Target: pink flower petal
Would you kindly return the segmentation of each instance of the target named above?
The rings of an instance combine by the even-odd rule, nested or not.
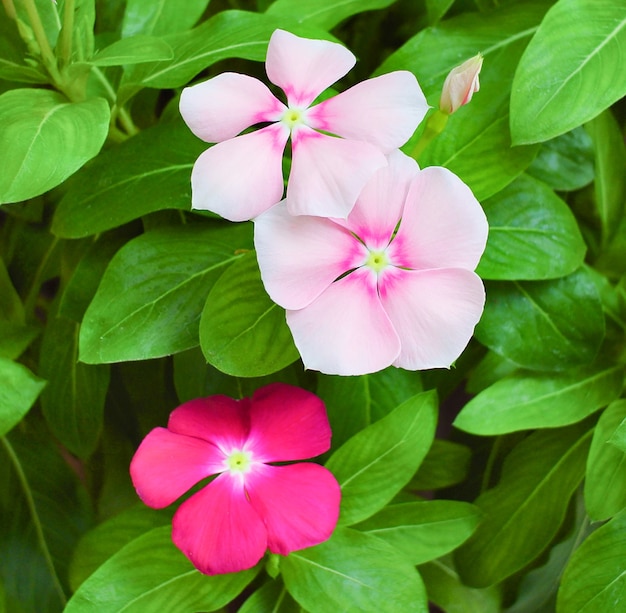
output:
[[[485,248],[488,231],[488,224],[483,210],[467,185],[446,168],[430,167],[421,170],[411,186],[399,230],[389,249],[389,256],[397,265],[418,269],[441,268],[463,268],[474,270]]]
[[[224,455],[217,447],[201,439],[173,433],[163,428],[156,428],[145,437],[136,452],[131,462],[130,469],[131,478],[139,496],[146,505],[155,508],[162,508],[170,504],[204,478],[224,470]]]
[[[179,108],[182,117],[195,135],[208,142],[220,142],[234,137],[243,130],[257,123],[279,120],[286,108],[260,80],[249,76],[235,73],[223,73],[206,81],[184,89],[181,95]]]
[[[318,396],[301,388],[281,383],[274,383],[257,390],[252,398],[252,405],[250,417],[251,427],[246,449],[252,452],[254,459],[263,463],[307,459],[322,454],[330,448],[331,432],[324,403]]]
[[[352,209],[361,190],[377,169],[387,166],[387,159],[379,149],[367,143],[347,140],[322,134],[305,127],[300,127],[292,133],[292,166],[287,191],[287,208],[292,215],[312,215],[325,217],[346,218]]]
[[[414,75],[406,71],[397,71],[361,82],[334,97],[328,99],[308,110],[307,117],[311,126],[346,138],[368,142],[388,153],[406,143],[412,135],[429,108],[426,100]]]
[[[386,268],[379,285],[382,303],[403,345],[393,365],[410,370],[437,368],[447,368],[458,358],[471,338],[474,328],[481,316],[485,299],[484,289],[481,280],[475,273],[462,269],[451,269],[416,271]]]
[[[253,567],[263,556],[267,548],[267,530],[263,521],[248,500],[243,488],[243,481],[225,473],[216,478],[213,482],[193,495],[180,506],[173,519],[172,538],[175,544],[201,572],[209,575],[236,572]]]
[[[286,555],[293,551],[313,546],[325,541],[331,536],[338,519],[341,493],[340,488],[332,473],[323,467],[312,463],[300,463],[286,466],[264,466],[263,471],[246,480],[246,489],[252,505],[264,520],[267,527],[269,549],[274,553]]]
[[[274,124],[260,130],[239,136],[215,145],[202,154],[194,165],[191,178],[192,186],[192,208],[213,211],[230,221],[242,221],[251,219],[281,200],[283,192],[282,156],[289,133],[288,129],[280,124]]]
[[[326,374],[357,375],[375,372],[391,365],[400,352],[400,340],[382,306],[377,293],[375,272],[367,268],[361,268],[335,282],[308,306],[301,310],[287,310],[287,322],[306,368],[317,370]]]
[[[363,263],[367,255],[365,248],[345,229],[328,219],[308,216],[290,216],[284,203],[280,203],[255,219],[255,245],[262,279],[267,292],[273,300],[284,308],[297,309],[309,304],[337,278],[349,270]]]
[[[389,165],[378,170],[364,187],[356,203],[345,224],[348,229],[353,232],[372,250],[381,250],[386,248],[402,216],[406,198],[412,181],[419,172],[418,164],[410,157],[397,150],[388,156]]]
[[[169,430],[175,433],[206,440],[222,450],[224,454],[228,454],[234,449],[241,449],[247,439],[250,426],[249,412],[250,400],[246,398],[237,400],[221,395],[216,395],[210,397],[191,400],[181,405],[171,413],[168,424]]]
[[[270,81],[281,88],[287,96],[290,106],[307,107],[318,95],[343,76],[356,64],[356,58],[350,51],[341,45],[328,41],[301,38],[283,30],[276,30],[270,38],[266,61],[266,71]]]

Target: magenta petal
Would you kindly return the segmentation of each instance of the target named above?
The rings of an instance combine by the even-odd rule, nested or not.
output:
[[[302,38],[282,30],[276,30],[270,38],[266,61],[266,70],[269,80],[284,91],[291,106],[307,107],[318,95],[348,72],[356,62],[355,56],[343,46],[329,41]]]
[[[194,134],[207,142],[220,142],[234,137],[246,128],[261,122],[278,121],[286,108],[261,81],[250,76],[234,73],[223,73],[206,81],[184,89],[181,95],[179,109],[183,118]]]
[[[331,432],[324,403],[318,396],[301,388],[281,383],[273,383],[256,391],[252,399],[252,406],[250,414],[251,427],[246,449],[252,452],[254,459],[265,463],[307,459],[325,452],[330,448]]]
[[[418,173],[411,186],[399,230],[389,249],[389,255],[392,261],[401,266],[417,269],[442,268],[463,268],[474,270],[485,248],[488,232],[488,223],[484,212],[468,186],[449,170],[439,167],[428,167]]]
[[[210,148],[199,157],[192,170],[192,208],[212,211],[231,221],[242,221],[252,219],[281,200],[283,192],[282,158],[285,145],[289,135],[289,130],[280,124],[273,124],[262,129],[224,141]]]
[[[130,476],[139,496],[146,505],[155,508],[162,508],[170,504],[202,479],[224,470],[224,454],[215,446],[201,439],[173,433],[163,428],[156,428],[146,436],[135,453],[130,466]]]
[[[361,268],[335,282],[308,306],[301,310],[287,310],[287,322],[306,368],[317,370],[326,374],[357,375],[375,372],[391,365],[400,352],[400,341],[387,315],[384,311],[377,293],[375,273],[369,269]]]
[[[287,208],[292,215],[309,215],[339,218],[346,218],[352,209],[363,187],[378,169],[387,165],[387,160],[384,154],[374,146],[364,142],[352,141],[321,134],[306,127],[302,127],[292,133],[292,166],[287,191]]]
[[[330,220],[318,217],[290,215],[284,203],[280,203],[255,219],[255,245],[262,279],[267,292],[273,300],[284,308],[297,309],[309,304],[339,276],[364,262],[368,254],[362,244],[344,228]]]
[[[190,560],[198,570],[209,575],[236,572],[253,567],[263,556],[267,548],[267,530],[261,518],[249,502],[244,491],[242,481],[225,473],[192,496],[180,506],[173,519],[172,538],[175,544]]]
[[[182,404],[172,412],[169,419],[168,427],[172,432],[202,439],[210,442],[227,454],[234,448],[240,449],[246,441],[249,430],[249,411],[250,403],[249,399],[236,400],[222,395],[216,395],[206,398],[195,399]]]
[[[386,268],[380,286],[382,303],[402,343],[401,353],[394,362],[396,366],[411,370],[438,368],[448,368],[459,356],[467,345],[480,318],[484,307],[485,293],[481,280],[475,273],[462,269],[450,269],[415,271]]]
[[[246,489],[252,505],[263,518],[267,528],[269,549],[274,553],[286,555],[293,551],[313,546],[325,541],[331,536],[338,520],[341,494],[340,488],[334,476],[324,467],[311,463],[300,463],[286,466],[264,466],[263,471],[246,480]]]
[[[346,138],[368,142],[388,153],[406,143],[424,117],[429,107],[414,75],[407,71],[397,71],[358,83],[349,89],[311,108],[307,114],[311,127],[329,132]]]

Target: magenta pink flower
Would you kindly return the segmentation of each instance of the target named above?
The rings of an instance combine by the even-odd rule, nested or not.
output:
[[[282,555],[321,543],[330,537],[339,516],[340,488],[332,473],[314,462],[275,466],[267,463],[307,459],[327,451],[330,446],[331,433],[323,401],[312,393],[286,384],[275,383],[258,390],[253,396],[238,401],[222,395],[189,401],[172,411],[167,428],[156,428],[149,433],[138,448],[130,467],[131,477],[139,496],[149,506],[163,509],[204,478],[218,474],[216,478],[182,503],[173,518],[173,541],[200,571],[208,575],[240,571],[254,566],[267,550]]]
[[[287,309],[287,321],[305,366],[328,374],[355,375],[374,372],[391,365],[413,370],[450,366],[466,346],[481,315],[484,304],[484,289],[480,278],[473,272],[485,248],[488,226],[484,213],[468,187],[448,169],[433,167],[420,170],[412,159],[398,151],[389,156],[389,166],[379,170],[366,186],[346,221],[303,216],[293,217],[287,213],[288,204],[280,203],[255,220],[255,242],[261,274],[266,290],[275,302]]]
[[[341,45],[327,41],[305,39],[277,29],[270,39],[266,62],[268,79],[284,91],[288,105],[277,99],[261,81],[243,74],[225,73],[183,90],[180,102],[180,112],[194,134],[206,141],[218,143],[199,156],[192,172],[192,207],[212,211],[232,221],[252,219],[281,200],[284,188],[282,165],[283,151],[291,135],[292,163],[287,190],[289,213],[345,218],[352,208],[362,188],[376,170],[386,165],[385,155],[407,142],[426,113],[428,105],[414,75],[405,71],[389,73],[358,84],[338,95],[311,107],[315,98],[352,68],[356,61],[354,55]],[[271,124],[258,130],[238,136],[245,128],[264,123]]]

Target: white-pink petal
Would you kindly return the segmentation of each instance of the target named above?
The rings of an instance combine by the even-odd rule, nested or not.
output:
[[[339,276],[364,262],[367,256],[365,248],[344,228],[330,220],[318,217],[290,215],[284,203],[280,203],[255,219],[254,230],[255,246],[263,283],[272,300],[284,308],[299,309],[309,304]]]
[[[475,269],[485,248],[488,234],[488,223],[482,208],[467,185],[449,170],[439,167],[428,167],[420,171],[411,185],[399,230],[389,249],[390,259],[399,265],[417,269],[442,268],[458,268]]]
[[[287,207],[291,215],[310,215],[337,218],[346,218],[352,209],[363,187],[378,169],[387,165],[387,159],[381,151],[368,143],[343,139],[322,134],[305,127],[300,127],[292,133],[292,166],[287,191]]]
[[[307,107],[316,97],[348,72],[356,62],[355,56],[347,49],[339,44],[323,40],[313,40],[299,37],[283,30],[276,30],[272,35],[269,42],[266,60],[266,71],[270,81],[281,88],[287,96],[290,106]]]
[[[335,282],[307,307],[299,310],[288,310],[286,317],[296,345],[306,368],[329,374],[346,375],[359,375],[375,372],[391,365],[400,353],[400,340],[383,308],[377,293],[375,273],[367,268],[361,268]]]
[[[424,117],[429,107],[415,76],[407,71],[396,71],[364,81],[310,109],[307,114],[311,126],[347,138],[369,142],[388,153],[406,143]]]
[[[242,135],[215,145],[200,155],[193,168],[191,177],[192,189],[192,207],[196,209],[209,210],[231,221],[241,221],[250,220],[281,200],[283,192],[282,156],[289,133],[288,129],[280,124],[274,124],[257,131]]]
[[[271,92],[266,85],[257,79],[246,75],[234,73],[223,73],[204,82],[183,89],[180,100],[179,109],[184,120],[195,135],[207,142],[220,142],[234,137],[247,128],[257,123],[278,121],[286,108]]]
[[[451,269],[416,271],[386,268],[379,285],[382,304],[401,340],[401,352],[394,361],[394,365],[410,370],[419,370],[435,368],[448,368],[459,356],[467,345],[480,318],[484,307],[485,294],[482,282],[475,273],[462,269]]]

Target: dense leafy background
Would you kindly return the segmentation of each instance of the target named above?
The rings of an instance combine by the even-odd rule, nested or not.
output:
[[[463,613],[595,613],[618,609],[626,598],[626,405],[623,391],[626,359],[626,71],[626,5],[623,0],[216,0],[4,0],[0,15],[0,526],[0,613],[203,611],[281,612],[400,611]],[[416,147],[423,128],[403,148],[423,166],[445,165],[471,185],[491,224],[487,248],[478,269],[488,291],[485,312],[470,345],[451,370],[416,373],[393,369],[351,379],[304,372],[281,310],[264,293],[253,249],[251,223],[231,224],[190,210],[190,173],[195,159],[208,145],[197,140],[180,120],[176,105],[182,87],[230,69],[264,78],[263,62],[270,34],[277,28],[345,43],[359,58],[356,68],[335,87],[340,90],[368,76],[401,69],[414,72],[433,108],[449,70],[480,51],[484,57],[480,91],[427,147]],[[139,504],[128,475],[128,464],[141,438],[183,400],[219,392],[239,397],[277,379],[309,388],[324,398],[333,430],[333,447],[323,461],[343,487],[340,525],[327,543],[283,557],[271,556],[250,571],[210,579],[197,572],[170,541],[171,509],[155,512]]]

